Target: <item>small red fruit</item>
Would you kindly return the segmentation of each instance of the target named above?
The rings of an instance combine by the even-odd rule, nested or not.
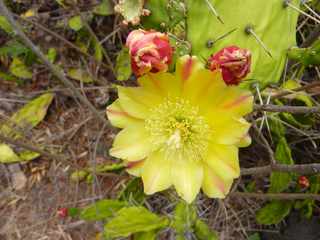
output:
[[[304,188],[308,188],[310,185],[309,179],[305,176],[300,176],[298,180],[298,182],[300,186],[300,187]]]
[[[66,208],[60,208],[59,210],[58,208],[57,215],[62,218],[66,218],[68,215],[68,209]]]
[[[249,50],[240,48],[236,46],[230,46],[220,50],[220,51],[213,55],[208,59],[209,69],[213,71],[220,69],[222,72],[222,76],[224,80],[227,85],[237,85],[247,76],[250,71],[251,63],[251,54]]]

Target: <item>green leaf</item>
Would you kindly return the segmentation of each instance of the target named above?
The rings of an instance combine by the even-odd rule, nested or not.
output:
[[[254,234],[249,236],[248,239],[249,240],[261,240],[260,235],[257,233]]]
[[[91,205],[83,209],[80,214],[80,218],[87,221],[93,221],[104,220],[115,215],[118,211],[127,205],[127,203],[121,201],[105,199],[106,200],[102,200],[98,201]]]
[[[7,122],[0,126],[0,133],[6,135],[11,136],[16,139],[21,137],[21,134],[16,131],[15,132],[15,128],[22,129],[25,131],[34,127],[43,120],[47,112],[47,110],[53,99],[54,95],[50,93],[44,94],[28,103],[13,115]],[[24,150],[20,151],[16,154],[13,155],[8,148],[3,146],[2,149],[7,155],[3,155],[7,160],[8,163],[10,158],[10,162],[14,162],[29,161],[39,157],[39,154],[28,150]]]
[[[79,31],[83,26],[82,21],[80,16],[75,16],[71,18],[70,18],[68,22],[69,27],[75,31]]]
[[[133,178],[120,193],[118,198],[121,200],[131,203],[136,204],[141,204],[143,203],[145,199],[145,195],[143,191],[143,187],[142,183],[141,178]]]
[[[94,81],[87,71],[84,70],[79,68],[72,68],[71,70],[70,68],[67,74],[70,78],[77,80],[84,83],[90,83],[94,82]]]
[[[178,235],[183,236],[188,232],[191,231],[193,225],[197,218],[197,215],[195,207],[191,204],[187,204],[186,202],[182,201],[177,204],[175,208],[175,212],[173,224],[173,227]]]
[[[18,153],[20,160],[25,162],[33,160],[39,157],[41,155],[38,153],[27,150],[23,150],[25,151],[22,151]]]
[[[57,52],[55,48],[49,48],[47,55],[47,57],[51,63],[54,63],[56,59],[57,53]]]
[[[14,76],[25,79],[29,79],[32,78],[32,72],[30,72],[24,63],[18,58],[13,58],[13,60],[11,64],[10,65],[10,71]]]
[[[114,13],[112,4],[111,3],[109,0],[103,0],[102,2],[93,9],[93,13],[98,15],[107,16],[108,16]]]
[[[0,163],[10,163],[19,162],[20,160],[19,158],[12,149],[11,147],[5,144],[0,144]]]
[[[0,15],[0,28],[4,30],[5,32],[9,34],[13,33],[13,30],[10,24],[7,19],[3,16]]]
[[[116,64],[115,68],[117,80],[121,81],[128,80],[132,74],[130,57],[128,48],[127,47],[123,47],[121,51],[119,53],[116,60]]]
[[[311,107],[314,105],[312,101],[312,98],[304,91],[300,91],[295,93],[294,93],[287,96],[288,99],[294,99],[298,100],[302,102],[307,106]],[[283,89],[288,90],[293,90],[293,89],[301,87],[301,84],[294,80],[290,79],[291,80],[286,81],[282,86]]]
[[[292,179],[292,175],[289,173],[272,172],[271,177],[270,176],[271,185],[268,192],[272,192],[276,193],[281,192],[286,189],[287,189]],[[282,137],[279,141],[276,150],[275,154],[275,158],[278,163],[291,165],[295,163],[294,162],[291,155],[291,151],[290,147],[289,147],[285,137]]]
[[[55,0],[57,3],[63,7],[67,7],[66,6],[64,2],[64,0]]]
[[[0,71],[0,79],[7,81],[17,81],[18,79],[10,74]]]
[[[113,172],[118,171],[126,167],[127,166],[123,163],[115,163],[113,164],[100,164],[95,167],[87,168],[88,171],[93,172],[100,173],[109,172]]]
[[[286,130],[285,126],[284,126],[279,117],[279,115],[276,115],[269,118],[268,117],[268,121],[270,128],[270,129],[272,133],[277,139],[278,140],[285,136]]]
[[[143,207],[127,207],[122,209],[118,212],[116,217],[111,220],[106,224],[104,228],[104,232],[105,236],[110,238],[119,237],[127,237],[132,234],[140,232],[146,232],[166,227],[167,227],[170,221],[166,218],[157,216]]]
[[[5,45],[0,48],[0,55],[3,56],[7,56],[16,57],[23,54],[28,54],[30,53],[30,49],[24,46],[24,45],[19,42],[15,40],[10,40],[12,41],[8,41]]]
[[[194,230],[195,228],[195,235],[196,235],[198,240],[218,240],[218,236],[217,233],[211,230],[210,229],[207,224],[199,219],[197,219],[195,223]]]
[[[143,232],[134,234],[134,238],[132,239],[137,240],[155,240],[157,235],[156,231],[150,231],[148,232]]]
[[[26,130],[34,127],[42,121],[46,114],[49,106],[54,98],[54,94],[48,93],[40,96],[33,100],[28,103],[13,115],[8,121],[8,122],[1,126],[0,131],[3,134],[8,135],[16,132],[15,131],[14,128],[18,127],[20,129]],[[18,134],[14,137],[20,137],[20,134]]]
[[[293,60],[298,61],[304,65],[305,66],[319,65],[320,63],[320,40],[318,40],[314,42],[314,43],[311,47],[307,48],[305,48],[291,47],[288,51],[288,57]]]
[[[259,224],[269,225],[273,224],[277,224],[281,222],[290,212],[293,204],[291,201],[272,201],[266,205],[257,212],[256,219]]]
[[[80,171],[76,171],[72,173],[70,177],[71,181],[75,182],[79,182],[85,179],[89,173],[87,171],[79,170]]]
[[[103,59],[103,51],[102,47],[99,42],[94,41],[94,47],[95,51],[94,55],[96,60],[101,62]]]

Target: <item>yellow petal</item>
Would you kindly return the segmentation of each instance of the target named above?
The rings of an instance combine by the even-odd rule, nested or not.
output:
[[[223,97],[219,99],[219,103],[215,106],[217,113],[221,113],[222,114],[226,112],[230,112],[239,117],[241,117],[253,111],[253,99],[254,101],[253,95],[249,91],[238,88],[240,87],[232,86],[228,86],[226,90],[224,92]]]
[[[106,112],[109,120],[113,126],[121,128],[125,128],[127,126],[141,122],[144,120],[135,117],[124,111],[120,104],[119,99],[118,99],[109,106],[107,108]]]
[[[201,163],[196,161],[191,161],[187,159],[182,159],[176,158],[178,159],[174,159],[174,163],[172,167],[172,177],[173,183],[177,192],[181,198],[183,198],[186,202],[191,203],[196,197],[200,190],[203,178],[203,168]]]
[[[216,143],[221,144],[231,145],[239,143],[248,132],[250,125],[245,119],[241,118],[238,119],[233,116],[230,116],[226,114],[222,114],[220,115],[213,116],[211,117],[215,119],[210,120],[210,123],[212,127],[213,131],[212,137],[212,141]]]
[[[205,69],[200,69],[194,73],[184,85],[182,96],[187,99],[194,104],[198,105],[202,109],[206,106],[205,111],[208,107],[212,108],[216,103],[216,101],[224,95],[224,91],[228,88],[222,79],[221,74],[219,71],[212,72],[212,71]]]
[[[165,158],[164,153],[160,151],[159,151],[152,153],[147,159],[143,167],[142,172],[142,178],[144,186],[144,192],[147,194],[152,194],[159,191],[162,191],[170,187],[172,183],[171,172],[171,160]]]
[[[130,115],[137,118],[144,119],[149,115],[151,109],[161,103],[162,98],[160,96],[144,90],[143,88],[139,87],[118,87],[119,102],[120,102],[122,109]]]
[[[144,159],[149,153],[152,147],[149,141],[149,134],[145,128],[143,123],[138,123],[140,124],[135,124],[125,128],[119,132],[114,141],[113,146],[110,150],[110,155],[124,160],[131,161],[138,161]]]
[[[187,55],[178,59],[176,66],[176,77],[180,82],[182,86],[183,87],[189,80],[193,75],[197,73],[197,71],[204,68],[203,64],[201,63],[197,57],[193,56],[192,57]]]
[[[181,81],[174,76],[173,74],[164,72],[160,72],[155,74],[153,73],[149,73],[144,75],[138,79],[138,83],[147,91],[165,97],[169,96],[172,97],[176,97],[180,96],[181,88]]]
[[[236,145],[238,147],[242,147],[240,148],[247,147],[250,145],[251,145],[252,141],[252,140],[249,134],[245,134]]]
[[[238,156],[238,149],[236,146],[230,145],[211,144],[209,147],[208,154],[204,160],[205,163],[211,168],[214,173],[222,178],[226,179],[235,178],[239,177],[240,173],[239,161]]]
[[[202,189],[207,196],[211,198],[224,198],[228,193],[229,192],[233,182],[233,178],[225,179],[224,179],[219,176],[208,166],[204,166],[204,176],[202,184]]]

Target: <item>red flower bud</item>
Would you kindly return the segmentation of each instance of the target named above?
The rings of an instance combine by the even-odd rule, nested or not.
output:
[[[300,176],[298,180],[298,182],[300,186],[300,187],[304,188],[308,188],[310,185],[309,179],[305,176]]]
[[[208,59],[209,65],[209,69],[213,71],[221,68],[223,79],[227,85],[238,85],[242,79],[244,79],[250,71],[251,63],[251,55],[250,51],[246,49],[242,49],[236,46],[232,46],[221,49],[218,53],[213,55]]]
[[[166,34],[154,31],[146,31],[139,29],[131,32],[128,37],[125,45],[129,48],[129,52],[131,57],[131,64],[133,72],[138,76],[140,76],[148,72],[165,72],[168,68],[168,64],[171,63],[173,51],[170,45],[168,36]]]
[[[62,218],[66,218],[68,215],[68,209],[66,208],[60,208],[59,210],[58,208],[57,215]]]

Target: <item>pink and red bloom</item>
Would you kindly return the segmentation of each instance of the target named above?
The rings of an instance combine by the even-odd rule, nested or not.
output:
[[[236,46],[231,46],[222,49],[217,53],[212,55],[208,60],[210,70],[214,71],[218,69],[222,70],[222,75],[224,80],[227,85],[237,85],[247,76],[250,71],[251,61],[251,54],[249,50],[240,48]]]
[[[168,70],[168,66],[171,62],[173,53],[173,50],[169,42],[169,38],[166,34],[154,31],[147,31],[139,29],[140,30],[135,30],[130,33],[127,39],[126,44],[129,49],[131,60],[131,64],[133,72],[138,76],[140,76],[146,73],[150,72],[154,73],[159,72],[165,72]]]

